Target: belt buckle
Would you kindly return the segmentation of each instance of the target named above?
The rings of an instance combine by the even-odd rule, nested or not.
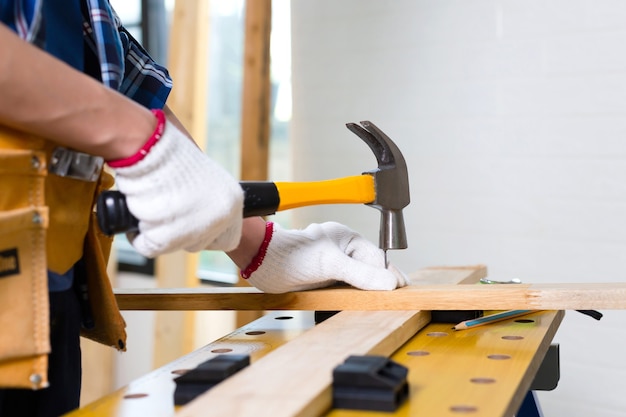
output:
[[[48,171],[58,176],[71,178],[91,182],[97,181],[100,175],[104,162],[103,158],[57,146],[53,151],[50,160]]]

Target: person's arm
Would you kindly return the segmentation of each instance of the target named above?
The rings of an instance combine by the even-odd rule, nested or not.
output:
[[[243,192],[235,179],[200,150],[159,110],[153,112],[22,40],[4,25],[0,24],[0,92],[0,124],[21,131],[39,136],[63,146],[103,157],[114,171],[118,188],[125,195],[129,209],[139,221],[139,233],[128,237],[138,252],[149,258],[177,250],[198,251],[206,248],[230,250],[237,246],[241,233]]]
[[[0,42],[2,53],[0,64],[0,90],[2,94],[0,101],[0,124],[52,140],[64,146],[109,159],[119,159],[133,154],[140,148],[155,129],[156,121],[150,111],[117,92],[106,87],[90,77],[76,70],[34,46],[22,40],[4,25],[0,23]]]
[[[384,251],[347,226],[334,222],[312,224],[301,230],[287,230],[271,222],[265,223],[262,219],[257,218],[248,220],[238,248],[229,254],[241,270],[241,276],[257,288],[269,293],[280,293],[313,289],[329,286],[341,281],[363,290],[392,290],[407,284],[407,277],[393,265],[385,266]]]
[[[237,267],[244,270],[252,261],[256,254],[257,254],[265,236],[265,222],[263,218],[259,217],[252,217],[243,219],[241,239],[238,246],[233,250],[226,253]],[[192,136],[185,128],[170,107],[166,105],[163,110],[168,119],[192,140]]]
[[[243,220],[241,239],[237,248],[233,251],[227,252],[227,254],[237,267],[243,270],[249,265],[257,254],[265,236],[266,227],[266,223],[262,217],[251,217]]]
[[[293,291],[329,285],[338,279],[364,289],[391,289],[403,284],[402,275],[381,267],[382,251],[343,226],[334,224],[314,225],[303,231],[286,231],[279,228],[268,228],[262,218],[241,219],[244,193],[233,177],[211,160],[189,140],[188,134],[166,106],[164,113],[170,117],[157,124],[155,116],[147,109],[20,39],[4,25],[0,24],[0,46],[2,53],[0,64],[0,124],[40,136],[64,146],[103,157],[111,167],[114,160],[118,188],[126,195],[129,208],[139,220],[140,234],[131,237],[131,242],[140,253],[149,257],[176,250],[225,250],[238,267],[252,274],[249,281],[257,287],[269,292]],[[138,161],[128,159],[151,141],[147,139],[157,139]],[[259,262],[253,272],[248,266],[255,258]]]
[[[238,246],[233,250],[226,253],[237,267],[244,270],[251,262],[258,251],[264,238],[265,232],[265,222],[263,218],[258,217],[243,219],[241,239]],[[166,105],[164,108],[164,112],[170,121],[175,125],[192,140],[192,136],[185,128],[172,110]]]
[[[267,223],[261,216],[243,219],[240,241],[235,250],[225,252],[241,271],[241,275],[252,285],[264,291],[277,293],[303,290],[327,286],[341,281],[362,289],[377,290],[389,290],[406,285],[407,280],[403,273],[392,265],[385,269],[385,259],[383,251],[354,231],[338,223],[311,224],[304,230],[286,230],[277,225]],[[166,105],[165,114],[183,130],[182,124]]]

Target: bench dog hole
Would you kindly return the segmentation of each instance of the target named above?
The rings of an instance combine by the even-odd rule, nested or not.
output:
[[[407,355],[410,356],[426,356],[430,355],[430,352],[421,350],[417,351],[411,351],[407,352]]]
[[[457,413],[465,413],[469,414],[470,413],[474,413],[478,411],[478,409],[476,406],[466,405],[455,405],[450,407],[450,411]]]
[[[134,394],[130,394],[124,395],[123,399],[136,399],[148,397],[148,394],[142,393],[138,393]]]
[[[228,348],[219,348],[217,349],[211,350],[212,353],[227,353],[232,352],[232,349]]]

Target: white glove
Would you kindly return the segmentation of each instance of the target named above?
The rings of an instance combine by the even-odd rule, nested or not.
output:
[[[280,293],[305,290],[329,286],[341,281],[363,290],[390,290],[406,285],[407,280],[403,273],[391,265],[386,270],[383,250],[342,224],[331,222],[319,224],[312,224],[303,230],[284,230],[278,224],[267,223],[266,238],[257,255],[250,265],[242,271],[242,276],[259,289],[268,293]]]
[[[232,250],[237,246],[241,237],[243,205],[243,190],[237,181],[224,169],[211,159],[189,138],[169,122],[165,121],[164,130],[159,140],[149,150],[143,159],[127,167],[115,168],[117,187],[125,195],[129,210],[139,221],[139,233],[128,236],[135,249],[144,256],[151,257],[181,249],[193,252],[201,250]]]

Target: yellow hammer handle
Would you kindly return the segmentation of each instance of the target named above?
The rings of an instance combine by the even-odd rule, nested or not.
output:
[[[314,182],[275,182],[280,198],[280,202],[278,207],[278,211],[311,205],[330,204],[339,204],[370,203],[374,201],[376,197],[374,179],[372,175],[366,174],[330,180]]]

